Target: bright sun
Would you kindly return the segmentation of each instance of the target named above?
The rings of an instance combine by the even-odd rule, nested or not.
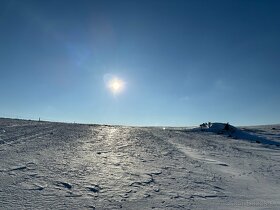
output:
[[[109,81],[108,85],[109,89],[115,94],[122,92],[122,91],[124,88],[124,83],[121,79],[117,78],[113,78]]]

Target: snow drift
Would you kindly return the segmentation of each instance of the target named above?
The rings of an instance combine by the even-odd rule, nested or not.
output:
[[[227,123],[220,123],[216,122],[214,123],[209,123],[209,127],[207,123],[202,124],[205,125],[200,127],[202,128],[195,128],[194,130],[198,131],[199,130],[209,132],[213,132],[217,134],[220,134],[229,135],[227,136],[235,139],[247,140],[251,142],[261,143],[262,144],[271,145],[280,146],[280,143],[276,141],[271,140],[267,138],[261,137],[256,134],[253,134],[245,131],[241,129]]]
[[[0,119],[0,209],[10,210],[17,209],[115,209],[155,209],[159,210],[198,209],[213,209],[217,210],[238,209],[279,209],[280,185],[280,161],[279,148],[274,146],[266,146],[239,139],[234,139],[228,135],[255,139],[255,135],[261,138],[269,138],[275,142],[280,141],[280,126],[270,127],[238,128],[230,127],[229,131],[223,131],[224,124],[214,124],[205,131],[178,128],[138,127],[72,124],[6,119]]]

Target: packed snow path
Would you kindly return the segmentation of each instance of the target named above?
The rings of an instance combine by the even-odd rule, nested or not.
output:
[[[146,128],[115,126],[70,124],[4,119],[0,119],[0,209],[170,209],[279,209],[280,203],[280,154],[279,147],[259,144],[212,133],[175,128],[166,129],[158,128]],[[280,126],[274,127],[265,126],[253,128],[246,128],[246,131],[280,142]]]

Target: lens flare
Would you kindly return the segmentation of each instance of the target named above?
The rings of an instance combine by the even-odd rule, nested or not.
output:
[[[109,91],[113,93],[115,95],[119,94],[124,91],[126,84],[126,82],[122,79],[121,78],[116,76],[117,75],[109,74],[105,74],[103,77],[104,82]]]
[[[123,91],[124,87],[124,83],[121,79],[117,78],[113,78],[108,82],[108,86],[112,93],[117,94]]]

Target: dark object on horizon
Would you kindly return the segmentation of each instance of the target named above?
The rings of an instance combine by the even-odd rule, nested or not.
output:
[[[224,130],[229,131],[229,127],[230,129],[229,124],[230,123],[226,123],[225,128],[224,126]]]
[[[207,123],[204,123],[200,124],[201,131],[202,130],[204,129],[202,128],[207,128]]]
[[[273,127],[272,130],[276,130],[277,129]]]
[[[211,122],[205,123],[207,122],[200,124],[201,131],[202,130],[205,128],[209,128],[213,125],[212,124]]]

